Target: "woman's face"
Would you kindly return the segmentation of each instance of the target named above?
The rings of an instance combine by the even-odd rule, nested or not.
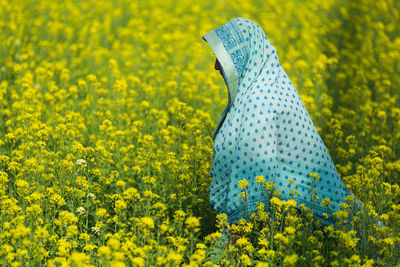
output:
[[[215,66],[215,70],[219,70],[219,71],[221,75],[222,76],[223,76],[221,67],[219,62],[217,58],[216,57]]]

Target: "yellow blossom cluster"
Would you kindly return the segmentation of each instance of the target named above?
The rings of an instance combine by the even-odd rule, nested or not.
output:
[[[0,266],[46,265],[50,266],[259,266],[397,266],[400,262],[400,92],[400,29],[400,2],[395,0],[279,0],[219,1],[150,0],[88,1],[1,0],[0,8]],[[295,85],[327,148],[343,181],[362,202],[364,210],[350,216],[353,212],[351,197],[335,215],[338,227],[322,225],[307,206],[296,202],[295,177],[288,179],[292,198],[285,200],[270,179],[259,174],[254,179],[264,191],[267,201],[258,203],[257,211],[236,224],[229,224],[225,214],[215,214],[208,202],[209,173],[213,158],[213,133],[217,121],[228,101],[225,82],[213,68],[215,57],[200,36],[235,17],[246,17],[258,23],[276,48],[282,65]],[[239,185],[242,190],[241,200],[247,202],[249,181],[241,178]],[[222,230],[239,236],[235,242],[222,243]],[[330,199],[320,202],[329,210]],[[314,172],[311,176],[316,183],[320,176]],[[379,228],[375,222],[379,219],[384,225]]]

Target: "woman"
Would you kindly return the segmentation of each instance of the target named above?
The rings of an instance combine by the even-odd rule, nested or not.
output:
[[[319,197],[313,207],[317,216],[327,225],[335,223],[332,218],[326,219],[322,214],[327,212],[320,203],[322,199],[329,198],[332,204],[330,213],[337,211],[340,205],[349,194],[355,197],[356,206],[360,207],[361,203],[346,186],[339,176],[332,160],[299,95],[279,61],[276,51],[259,25],[248,19],[241,17],[231,20],[218,28],[208,32],[202,37],[210,46],[216,57],[215,68],[221,72],[227,86],[229,100],[220,118],[214,133],[214,152],[213,165],[209,174],[213,178],[209,189],[210,203],[217,213],[227,213],[229,223],[236,223],[243,215],[246,208],[239,198],[240,189],[237,181],[246,179],[249,185],[247,189],[249,199],[247,206],[249,213],[255,211],[258,202],[262,202],[264,198],[255,177],[263,175],[267,181],[272,181],[281,192],[283,201],[288,199],[290,191],[287,179],[293,179],[299,195],[294,198],[298,204],[309,206],[312,185]],[[320,178],[313,185],[310,173],[318,173]]]

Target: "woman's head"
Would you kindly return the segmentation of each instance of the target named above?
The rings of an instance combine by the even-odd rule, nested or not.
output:
[[[220,71],[224,78],[228,88],[228,90],[233,102],[238,91],[242,88],[248,88],[257,78],[263,70],[270,69],[274,69],[279,64],[274,48],[259,25],[251,20],[242,17],[238,17],[229,21],[216,29],[206,33],[203,38],[209,45],[217,58],[215,65],[215,69]]]
[[[222,70],[222,69],[219,62],[217,58],[216,59],[215,64],[214,68],[215,66],[215,70],[219,70],[220,73],[223,77]]]
[[[239,17],[229,21],[216,29],[208,32],[202,37],[208,44],[216,56],[215,69],[220,70],[228,89],[228,103],[221,116],[214,133],[214,138],[234,102],[247,102],[248,98],[245,93],[253,90],[254,85],[261,81],[262,82],[272,81],[277,77],[280,64],[275,49],[272,45],[259,25],[252,21],[243,17]]]

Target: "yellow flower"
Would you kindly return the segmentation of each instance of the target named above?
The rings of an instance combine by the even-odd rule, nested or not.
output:
[[[102,246],[98,248],[97,253],[98,257],[102,257],[109,258],[111,257],[111,249],[107,246]]]
[[[200,220],[196,217],[191,216],[187,218],[185,222],[188,229],[192,229],[196,232],[197,232],[201,229],[199,228],[200,226]]]
[[[61,226],[66,226],[70,224],[74,224],[79,221],[78,220],[78,219],[74,214],[67,211],[61,211],[58,218],[55,220],[54,221],[55,224]]]
[[[98,247],[97,245],[92,244],[88,244],[82,249],[85,251],[91,252],[92,251]]]
[[[269,181],[267,182],[263,185],[266,190],[269,191],[276,187],[276,184],[275,186],[274,182]]]
[[[291,199],[287,201],[286,202],[286,207],[287,209],[292,208],[293,208],[297,207],[297,203],[296,200],[292,199]]]
[[[78,226],[76,225],[69,225],[67,228],[67,236],[72,237],[73,237],[79,233],[78,228]]]
[[[382,214],[379,218],[383,223],[387,223],[389,220],[389,215],[387,214]]]
[[[144,217],[140,218],[141,225],[150,229],[153,229],[154,227],[154,220],[150,217]]]
[[[29,191],[29,183],[26,181],[22,179],[17,179],[15,182],[19,194],[24,195],[28,193]]]
[[[114,238],[110,238],[107,242],[107,246],[112,248],[114,250],[118,250],[120,246],[120,241]]]
[[[125,188],[126,184],[126,182],[122,180],[118,180],[116,183],[117,186],[123,188]]]
[[[217,214],[216,219],[217,217],[218,227],[222,227],[222,226],[227,224],[227,214],[223,213],[219,213],[221,214]]]
[[[166,258],[167,261],[171,261],[175,263],[173,264],[179,265],[182,261],[183,259],[182,255],[179,254],[172,251],[173,252],[170,252]]]
[[[56,253],[59,256],[64,257],[69,256],[70,251],[71,247],[71,243],[63,239],[59,239],[57,243],[58,247],[58,249]]]
[[[50,196],[50,203],[54,205],[55,206],[62,206],[66,204],[66,202],[63,197],[62,198],[59,194],[55,193]]]
[[[263,175],[258,176],[256,178],[256,182],[260,184],[264,183],[265,181],[265,179]]]
[[[160,229],[160,233],[163,234],[164,234],[170,229],[168,225],[164,224],[161,224]]]
[[[4,185],[9,181],[8,176],[8,174],[6,172],[0,171],[0,185]],[[0,156],[1,157],[1,154]],[[0,159],[1,161],[1,158]]]
[[[323,199],[322,199],[321,203],[323,207],[327,207],[327,208],[332,206],[331,200],[329,198],[325,198]]]
[[[190,260],[196,262],[194,263],[200,264],[202,263],[206,256],[206,251],[203,249],[197,249],[192,255],[190,258]]]
[[[315,180],[319,180],[319,178],[320,178],[318,173],[312,173],[308,174],[311,175],[309,176],[313,178],[313,182]]]
[[[110,267],[126,267],[126,264],[124,262],[116,260],[114,260],[110,262]]]
[[[281,233],[280,234],[279,232],[275,234],[274,239],[279,243],[283,245],[287,245],[289,243],[289,239]]]
[[[96,81],[97,79],[96,75],[92,74],[88,74],[86,78],[87,78],[88,81],[92,83]]]
[[[153,204],[153,209],[157,210],[159,209],[161,213],[165,211],[167,208],[167,207],[164,203],[160,202],[157,202]]]
[[[197,243],[196,246],[197,249],[205,250],[207,247],[204,243]]]
[[[296,229],[294,227],[290,226],[289,226],[285,228],[285,232],[289,235],[293,235],[296,231]]]
[[[103,218],[107,217],[108,213],[107,215],[107,210],[103,208],[98,208],[98,210],[96,212],[96,216],[100,217],[98,218]]]
[[[115,201],[115,210],[117,213],[121,213],[124,214],[126,212],[127,204],[124,200],[120,199],[120,200]]]
[[[295,266],[297,261],[298,261],[299,258],[297,254],[293,254],[291,255],[286,255],[283,261],[283,266]]]
[[[252,262],[251,264],[251,260],[249,256],[245,254],[242,254],[240,257],[240,259],[241,263],[245,266],[251,266]]]
[[[32,204],[31,206],[26,208],[27,213],[31,214],[34,218],[35,217],[42,213],[42,209],[41,209],[40,205],[36,204]]]
[[[238,181],[238,185],[241,190],[242,190],[248,187],[249,185],[246,179],[245,179]]]
[[[140,199],[140,194],[136,188],[131,188],[133,187],[126,189],[123,193],[124,198],[127,200],[133,200],[134,198],[139,199]]]
[[[14,238],[16,239],[27,236],[27,235],[31,233],[31,228],[27,227],[22,223],[18,223],[15,229],[14,234]]]
[[[285,204],[281,201],[282,200],[276,197],[272,197],[270,200],[271,205],[272,205],[278,208],[282,207]]]
[[[158,265],[162,265],[160,266],[165,265],[166,261],[167,261],[165,257],[161,256],[157,256],[156,263]]]
[[[239,193],[240,200],[248,199],[248,193],[245,191],[241,191],[243,192]]]
[[[132,263],[134,266],[141,267],[145,266],[146,262],[145,261],[142,257],[134,257],[132,258],[131,259]]]
[[[90,257],[84,253],[78,252],[72,252],[68,259],[69,264],[72,266],[89,266],[90,262]]]
[[[246,245],[250,244],[246,237],[243,237],[239,238],[236,242],[236,244],[242,247],[246,246]]]
[[[265,238],[260,237],[259,240],[258,244],[267,248],[268,247],[270,242]]]
[[[206,236],[204,240],[207,243],[212,243],[216,241],[221,239],[222,235],[222,233],[220,232],[214,232],[216,233],[212,233]]]
[[[360,239],[360,238],[355,237],[356,233],[356,231],[352,230],[350,230],[347,232],[340,231],[339,234],[339,239],[343,246],[347,247],[352,249],[353,248],[357,245]]]
[[[176,222],[181,221],[183,221],[184,217],[185,219],[186,214],[185,212],[181,210],[177,210],[176,212],[175,210],[174,219]]]

